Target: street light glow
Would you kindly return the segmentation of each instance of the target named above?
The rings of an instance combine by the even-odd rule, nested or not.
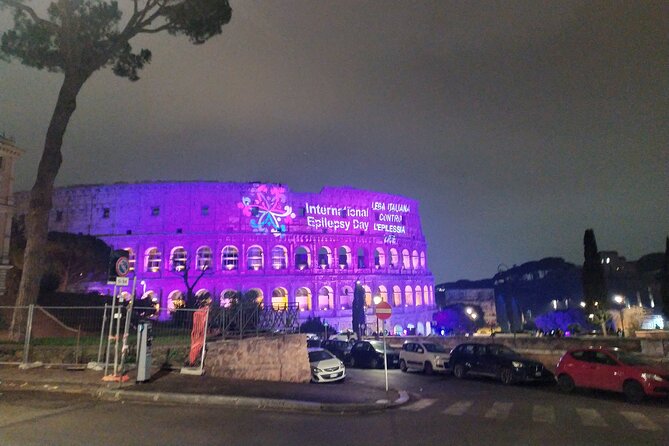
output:
[[[614,297],[614,301],[618,304],[622,304],[624,301],[624,297],[620,295],[615,295]]]
[[[382,300],[381,296],[377,295],[376,295],[373,297],[373,301],[375,305],[381,304]]]

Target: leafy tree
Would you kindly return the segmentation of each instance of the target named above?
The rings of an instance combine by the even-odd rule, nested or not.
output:
[[[660,283],[661,285],[660,290],[661,298],[663,306],[663,311],[665,318],[669,318],[669,236],[666,239],[666,246],[665,250],[663,266],[661,272]]]
[[[480,306],[474,306],[463,304],[455,304],[446,307],[441,311],[434,313],[433,318],[435,322],[437,331],[443,329],[446,334],[460,334],[476,332],[480,328],[484,326],[485,322],[483,317],[483,312]],[[468,306],[478,316],[473,319],[467,311]]]
[[[356,280],[354,291],[354,298],[352,304],[352,322],[353,330],[357,335],[359,340],[361,339],[366,325],[365,308],[364,309],[365,301],[365,291],[360,282]]]
[[[47,240],[48,214],[52,206],[52,191],[62,160],[61,146],[69,121],[76,108],[76,99],[85,82],[98,70],[110,66],[115,75],[134,81],[139,80],[139,72],[151,59],[151,51],[144,48],[135,53],[130,43],[137,35],[164,32],[174,35],[183,34],[194,44],[201,44],[222,32],[222,27],[231,20],[231,9],[227,0],[127,0],[128,19],[122,23],[123,13],[116,0],[51,0],[45,18],[23,0],[0,0],[0,8],[10,8],[14,13],[14,28],[2,34],[0,48],[3,55],[18,59],[23,65],[63,74],[63,81],[47,131],[42,156],[39,164],[36,181],[31,191],[26,223],[27,242],[22,277],[16,304],[22,306],[35,303],[44,266],[41,257]],[[10,331],[12,339],[17,340],[23,337],[25,312],[18,311],[14,313]]]
[[[309,316],[306,321],[300,325],[300,333],[312,333],[320,335],[324,333],[326,327],[323,321],[318,317],[313,318]]]
[[[607,289],[604,274],[593,229],[587,229],[584,235],[584,260],[582,278],[584,300],[586,304],[585,311],[587,315],[593,315],[591,319],[592,323],[600,325],[602,329],[603,334],[606,334],[606,321],[610,318],[606,311],[607,303]]]
[[[111,248],[103,241],[92,236],[59,232],[48,232],[47,243],[43,252],[43,260],[45,267],[45,272],[41,281],[41,290],[45,291],[70,292],[82,291],[80,285],[86,282],[105,282]],[[20,218],[13,221],[10,249],[10,260],[17,270],[22,273],[23,258],[26,245],[24,219]]]

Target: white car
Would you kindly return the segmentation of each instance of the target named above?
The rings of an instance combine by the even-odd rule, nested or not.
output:
[[[436,343],[428,342],[416,342],[406,341],[399,353],[400,363],[400,369],[404,372],[411,370],[417,370],[425,372],[427,374],[431,374],[435,372],[446,372],[448,367],[450,352],[441,345]]]
[[[309,348],[308,353],[312,376],[312,381],[318,383],[338,381],[344,379],[346,375],[345,371],[345,367],[342,361],[337,358],[330,352],[322,348]]]

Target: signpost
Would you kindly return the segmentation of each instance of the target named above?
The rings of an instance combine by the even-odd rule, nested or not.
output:
[[[385,321],[391,317],[392,313],[392,307],[386,302],[382,301],[376,305],[375,309],[375,313],[376,317],[382,321],[383,342],[384,346],[384,361],[385,383],[385,389],[388,393],[388,377],[386,344],[385,327]]]

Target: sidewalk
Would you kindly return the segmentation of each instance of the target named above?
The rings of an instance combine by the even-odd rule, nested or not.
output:
[[[98,371],[39,367],[22,371],[15,366],[0,366],[0,390],[30,390],[75,393],[87,393],[106,400],[143,401],[147,402],[216,405],[297,411],[351,413],[358,413],[382,410],[404,404],[408,399],[406,392],[391,389],[387,394],[383,388],[374,388],[349,381],[337,383],[321,384],[308,383],[304,384],[275,382],[234,380],[202,376],[181,375],[178,371],[155,370],[149,383],[135,383],[134,373],[129,373],[130,380],[123,384],[102,382],[103,373]]]

